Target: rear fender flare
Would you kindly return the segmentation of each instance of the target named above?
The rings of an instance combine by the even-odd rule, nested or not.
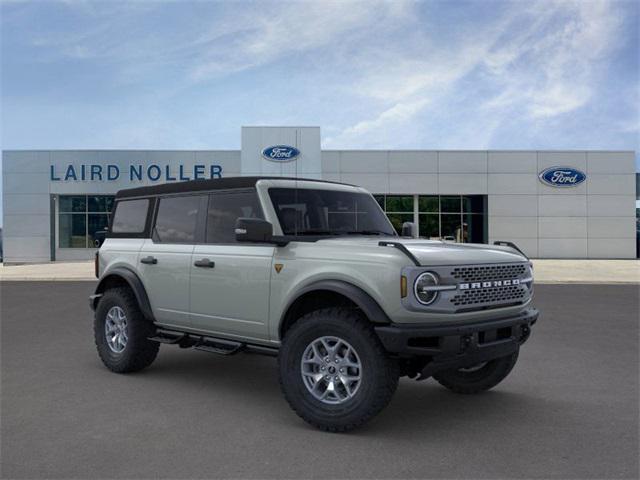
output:
[[[133,292],[136,298],[138,305],[146,319],[153,322],[154,318],[148,296],[142,282],[136,273],[129,269],[124,267],[116,267],[101,278],[96,288],[93,298],[93,303],[92,308],[96,308],[100,298],[105,291],[110,282],[115,279],[119,279],[124,280]]]

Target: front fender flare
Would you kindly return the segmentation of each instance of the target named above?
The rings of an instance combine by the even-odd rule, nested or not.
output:
[[[330,291],[340,294],[354,302],[358,306],[371,322],[379,324],[387,324],[391,323],[390,319],[374,298],[362,289],[350,283],[340,280],[322,280],[310,284],[297,291],[293,298],[286,306],[280,319],[279,328],[283,325],[290,309],[301,296],[314,291]]]
[[[100,298],[104,292],[110,280],[116,278],[124,280],[132,290],[136,298],[138,305],[146,319],[153,322],[154,318],[148,296],[141,280],[135,272],[125,267],[116,267],[104,275],[100,280],[95,290],[95,294],[91,296],[91,307],[95,310]]]

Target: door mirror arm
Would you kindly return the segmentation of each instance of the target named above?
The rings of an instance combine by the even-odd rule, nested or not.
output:
[[[270,243],[279,246],[286,246],[290,241],[284,236],[273,236],[273,225],[267,221],[262,219],[241,217],[236,220],[235,229],[235,234],[237,242]]]

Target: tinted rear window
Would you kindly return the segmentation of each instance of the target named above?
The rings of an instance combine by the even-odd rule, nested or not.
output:
[[[195,236],[198,212],[201,196],[194,195],[190,196],[160,198],[155,226],[154,238],[163,243],[193,243],[195,240]]]
[[[117,233],[142,233],[145,229],[147,214],[149,203],[149,199],[141,199],[137,200],[118,201],[116,207],[112,225],[112,232]]]

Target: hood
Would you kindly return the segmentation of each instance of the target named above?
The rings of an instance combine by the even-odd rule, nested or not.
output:
[[[405,245],[410,252],[417,258],[421,265],[425,266],[430,265],[452,265],[505,263],[522,262],[528,260],[520,253],[511,247],[482,244],[471,244],[451,243],[439,241],[404,240],[404,239],[400,242]]]
[[[404,245],[419,262],[423,266],[450,265],[487,264],[524,262],[528,259],[512,247],[482,244],[467,244],[455,243],[433,240],[411,239],[396,237],[354,237],[348,238],[340,237],[332,239],[323,240],[320,242],[330,242],[334,244],[342,244],[345,248],[352,247],[376,247],[382,241],[397,243]],[[377,247],[381,248],[393,248],[391,247]]]

